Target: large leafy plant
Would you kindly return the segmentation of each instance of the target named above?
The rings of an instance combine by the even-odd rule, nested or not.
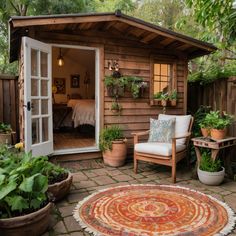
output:
[[[102,152],[106,151],[107,150],[112,150],[112,141],[113,141],[124,138],[123,137],[123,133],[120,127],[116,126],[112,126],[110,127],[104,128],[101,133],[99,139],[99,147]]]
[[[221,161],[220,159],[212,160],[210,152],[206,151],[202,153],[202,155],[199,168],[204,171],[211,172],[217,172],[221,170],[222,168]]]
[[[7,218],[17,216],[35,211],[45,205],[47,201],[47,197],[46,192],[48,188],[48,181],[47,177],[40,172],[44,168],[47,163],[47,157],[36,157],[32,158],[31,154],[23,153],[17,154],[9,152],[4,146],[0,150],[0,214],[0,218]]]

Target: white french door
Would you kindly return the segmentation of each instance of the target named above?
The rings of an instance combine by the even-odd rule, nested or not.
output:
[[[26,152],[32,151],[33,156],[43,155],[47,155],[53,153],[53,140],[52,117],[52,94],[51,90],[52,84],[51,67],[51,56],[52,58],[51,46],[49,45],[27,37],[23,37],[24,63],[24,112],[25,128],[24,132],[25,142],[25,148]]]

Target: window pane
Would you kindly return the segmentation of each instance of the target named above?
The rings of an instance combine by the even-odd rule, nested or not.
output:
[[[154,94],[160,92],[161,92],[160,87],[160,82],[156,82],[155,84],[154,82]]]
[[[46,115],[44,114],[48,114],[48,99],[44,99],[42,100],[41,101],[41,114]]]
[[[42,117],[42,142],[44,142],[49,140],[48,135],[49,131],[48,133],[48,127],[49,127],[48,123],[49,121],[48,117],[44,117],[43,119]]]
[[[161,75],[164,76],[168,76],[168,66],[170,65],[166,64],[161,64]]]
[[[39,135],[39,129],[40,131],[39,126],[39,119],[32,119],[32,144],[36,144],[39,143],[40,138],[39,137],[40,133]]]
[[[31,96],[38,96],[38,84],[39,80],[35,79],[31,79]]]
[[[159,75],[160,75],[160,64],[154,64],[154,74]]]
[[[39,115],[39,100],[37,99],[32,99],[31,103],[31,107],[32,115]]]
[[[48,75],[48,62],[47,60],[48,54],[44,52],[41,52],[41,69],[40,67],[41,71],[41,77],[47,77]]]
[[[48,96],[48,80],[41,80],[41,96]]]
[[[38,76],[38,51],[34,49],[31,49],[31,75],[34,76]]]

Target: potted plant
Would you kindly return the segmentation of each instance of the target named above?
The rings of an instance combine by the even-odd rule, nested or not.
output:
[[[226,128],[233,122],[233,118],[232,116],[225,113],[222,115],[221,116],[220,111],[209,111],[211,112],[207,114],[205,118],[205,121],[209,124],[211,131],[211,137],[216,140],[223,139],[226,137]]]
[[[104,80],[104,83],[106,87],[108,96],[117,98],[124,95],[125,84],[126,85],[127,85],[127,81],[125,77],[115,78],[117,77],[110,76],[106,76]]]
[[[131,84],[131,91],[133,98],[138,98],[142,96],[143,96],[144,91],[147,86],[147,83],[143,81],[143,79],[139,77],[133,77],[131,81],[132,81]]]
[[[164,108],[165,106],[166,108],[167,104],[169,98],[168,93],[162,93],[161,96],[161,104]]]
[[[0,144],[12,144],[12,130],[10,125],[8,124],[7,124],[0,122]]]
[[[201,132],[203,136],[203,137],[207,137],[210,136],[210,131],[211,133],[210,128],[210,123],[209,125],[208,120],[204,119],[199,123],[199,124],[201,131]]]
[[[211,155],[209,151],[205,151],[204,153],[203,151],[201,158],[200,163],[197,170],[198,176],[201,183],[208,185],[217,185],[221,184],[224,179],[225,172],[225,168],[223,167],[222,167],[220,159],[212,160]]]
[[[48,179],[48,193],[50,194],[54,201],[56,201],[60,200],[64,197],[69,193],[73,178],[71,173],[67,170],[61,167],[50,162],[49,162],[47,157],[43,157],[46,163],[42,169],[41,168],[41,173],[47,177]]]
[[[177,102],[177,92],[178,91],[174,90],[170,93],[169,98],[171,107],[172,106],[176,106]]]
[[[112,127],[107,127],[103,129],[100,135],[99,140],[99,147],[103,154],[103,157],[104,163],[108,165],[113,167],[117,167],[122,166],[125,162],[127,151],[126,143],[126,139],[123,138],[123,134],[121,129],[117,126],[110,126]]]
[[[111,110],[112,112],[120,115],[122,110],[122,108],[121,103],[120,105],[117,101],[113,101],[111,105]]]
[[[33,235],[37,236],[41,235],[45,232],[49,225],[50,214],[52,205],[49,201],[46,192],[48,188],[48,178],[39,172],[43,167],[45,163],[41,158],[32,158],[31,154],[21,153],[10,153],[7,147],[1,147],[0,152],[0,228],[1,235],[8,236],[19,235],[17,236]]]

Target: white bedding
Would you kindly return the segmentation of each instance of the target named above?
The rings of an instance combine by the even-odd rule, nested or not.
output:
[[[67,105],[71,107],[72,107],[73,111],[72,115],[72,119],[74,124],[74,128],[78,127],[79,125],[88,124],[95,126],[95,100],[91,99],[70,99]]]

